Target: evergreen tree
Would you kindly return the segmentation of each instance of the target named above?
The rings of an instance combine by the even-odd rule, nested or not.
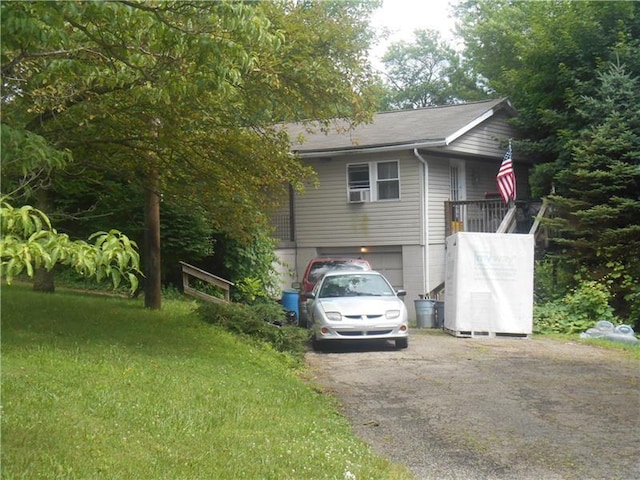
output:
[[[575,101],[576,110],[588,126],[580,130],[568,142],[572,156],[566,168],[555,175],[556,194],[550,197],[559,217],[553,222],[561,236],[555,241],[569,250],[577,265],[584,267],[595,277],[607,277],[613,281],[614,291],[621,302],[633,292],[633,286],[640,284],[640,186],[640,84],[637,78],[626,72],[623,66],[610,65],[598,75],[599,87],[593,97],[582,96]]]

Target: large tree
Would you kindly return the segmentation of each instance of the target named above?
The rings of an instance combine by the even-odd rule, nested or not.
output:
[[[183,198],[209,212],[212,228],[239,239],[258,221],[278,190],[290,183],[299,188],[312,173],[290,154],[287,135],[273,126],[276,121],[345,117],[357,122],[367,119],[375,105],[370,93],[372,74],[364,58],[369,41],[367,17],[376,3],[331,1],[301,2],[284,0],[269,2],[196,1],[120,2],[2,2],[2,122],[27,136],[35,133],[57,151],[68,151],[75,159],[70,168],[99,182],[104,178],[139,186],[145,198],[131,199],[144,207],[145,304],[151,308],[160,308],[160,273],[159,214],[162,197]],[[6,184],[11,185],[24,180],[14,176]]]
[[[605,62],[619,62],[626,65],[630,73],[640,74],[640,57],[638,53],[640,37],[640,2],[590,1],[574,2],[570,1],[466,0],[457,5],[458,33],[464,42],[464,52],[476,73],[482,76],[490,90],[501,96],[508,96],[518,111],[519,125],[525,130],[529,143],[517,145],[521,151],[529,153],[541,162],[565,161],[570,155],[563,131],[578,131],[585,124],[571,105],[573,99],[582,95],[593,95],[597,84],[596,73]],[[551,186],[550,175],[545,175],[546,181],[534,186],[542,194],[548,194]]]
[[[383,102],[383,109],[407,109],[458,103],[487,98],[487,94],[466,64],[465,59],[434,30],[415,30],[414,35],[415,39],[413,43],[401,41],[390,45],[382,60],[385,67],[384,83],[386,87]]]
[[[588,125],[572,135],[570,142],[571,153],[568,168],[562,170],[554,177],[556,193],[550,197],[558,215],[552,224],[559,234],[555,241],[566,248],[574,262],[597,278],[607,277],[617,295],[618,309],[625,312],[625,298],[640,294],[638,283],[640,279],[640,180],[640,81],[627,73],[622,66],[608,65],[598,77],[600,83],[593,97],[583,96],[575,100],[576,111],[586,120]],[[640,304],[638,300],[635,315],[640,314]]]

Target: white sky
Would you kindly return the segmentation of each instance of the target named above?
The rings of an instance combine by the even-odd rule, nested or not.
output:
[[[458,0],[383,0],[382,6],[372,15],[372,26],[377,32],[385,28],[389,30],[390,36],[372,49],[371,54],[371,60],[375,68],[381,68],[380,60],[386,51],[387,47],[392,43],[400,41],[412,42],[414,29],[431,29],[439,31],[442,38],[452,42],[454,22],[453,18],[449,18],[450,5],[455,5]]]

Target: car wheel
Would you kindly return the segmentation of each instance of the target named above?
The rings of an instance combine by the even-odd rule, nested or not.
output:
[[[298,325],[303,328],[308,328],[308,324],[306,312],[304,314],[302,308],[299,309],[300,313],[298,321]]]
[[[395,344],[396,348],[400,349],[404,349],[408,348],[408,338],[404,337],[405,338],[399,338],[395,339]]]
[[[320,351],[324,350],[325,342],[317,340],[314,335],[311,340],[312,349],[315,351]]]

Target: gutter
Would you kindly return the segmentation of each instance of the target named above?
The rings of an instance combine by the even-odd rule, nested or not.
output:
[[[419,153],[418,148],[414,148],[413,151],[414,156],[421,162],[423,166],[424,202],[424,240],[423,263],[424,264],[423,275],[424,294],[428,293],[430,283],[429,244],[429,190],[428,186],[429,176],[429,168],[427,160]]]
[[[314,158],[318,157],[323,158],[334,156],[343,155],[358,154],[363,152],[372,153],[386,152],[411,149],[415,152],[419,148],[425,148],[442,147],[447,145],[447,140],[429,140],[431,141],[415,142],[406,144],[384,145],[372,147],[347,147],[339,149],[315,150],[304,152],[294,150],[293,152],[302,158]]]

